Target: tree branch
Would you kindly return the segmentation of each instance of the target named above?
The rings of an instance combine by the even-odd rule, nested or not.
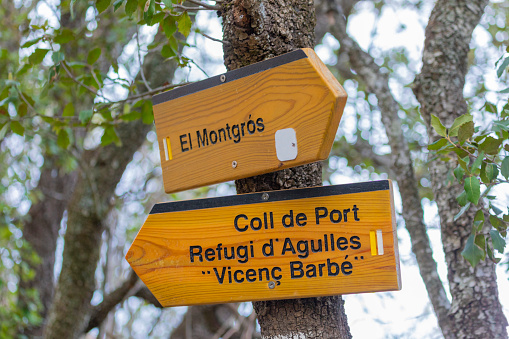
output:
[[[398,115],[399,106],[392,96],[389,86],[387,75],[381,72],[379,67],[368,53],[364,52],[360,47],[346,32],[346,21],[338,0],[333,5],[323,12],[331,24],[331,32],[340,42],[342,50],[348,55],[351,66],[356,72],[361,80],[367,85],[368,90],[376,95],[382,116],[382,121],[385,127],[391,149],[395,178],[398,182],[403,205],[403,215],[407,229],[410,234],[412,243],[412,250],[416,257],[419,269],[438,320],[445,337],[451,336],[448,314],[450,303],[446,295],[445,290],[438,274],[436,263],[433,256],[427,232],[423,219],[423,211],[418,190],[417,182],[408,145],[401,132],[401,121]]]
[[[432,186],[441,221],[442,241],[448,268],[448,277],[452,300],[450,314],[450,319],[454,336],[460,338],[474,337],[507,338],[507,320],[503,312],[498,293],[495,265],[488,260],[481,261],[474,270],[461,254],[470,235],[477,208],[470,208],[458,218],[453,218],[460,208],[456,200],[457,196],[464,191],[463,185],[455,183],[449,184],[447,176],[456,166],[456,162],[446,162],[430,158],[429,165]],[[440,137],[431,126],[431,116],[435,115],[442,121],[449,125],[458,117],[468,112],[468,106],[463,94],[466,74],[468,70],[470,43],[474,29],[478,25],[488,1],[467,0],[463,1],[451,0],[438,0],[435,5],[426,29],[421,73],[415,79],[413,90],[421,106],[421,113],[427,125],[430,142]]]
[[[187,1],[196,5],[201,6],[207,9],[212,10],[220,10],[221,8],[221,7],[216,5],[212,5],[196,0],[187,0]]]
[[[137,276],[134,271],[130,271],[129,277],[115,290],[109,294],[104,297],[102,302],[96,306],[92,308],[90,319],[86,328],[85,333],[96,327],[100,326],[103,321],[104,321],[111,310],[117,305],[126,299],[131,295],[136,293],[138,288],[137,283],[139,280]]]

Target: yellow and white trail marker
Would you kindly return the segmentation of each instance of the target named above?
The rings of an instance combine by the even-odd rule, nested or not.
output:
[[[393,195],[391,180],[373,182],[247,194],[243,195],[156,204],[153,208],[126,255],[127,261],[163,306],[189,305],[309,297],[354,293],[399,290],[401,287]]]
[[[170,193],[270,172],[328,158],[347,98],[345,91],[312,49],[301,49],[154,96],[153,107],[157,135],[160,151],[165,192]]]

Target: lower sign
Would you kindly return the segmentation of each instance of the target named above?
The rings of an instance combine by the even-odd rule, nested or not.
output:
[[[173,306],[308,297],[355,293],[397,290],[401,288],[394,205],[391,180],[364,183],[268,192],[217,198],[165,203],[155,205],[125,257],[135,271],[163,306]]]

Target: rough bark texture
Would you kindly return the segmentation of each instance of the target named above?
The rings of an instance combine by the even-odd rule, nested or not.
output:
[[[52,308],[50,312],[45,333],[45,338],[77,338],[82,334],[89,320],[91,310],[90,301],[95,288],[95,272],[100,253],[101,237],[104,227],[103,223],[109,210],[109,202],[114,193],[114,190],[133,154],[143,142],[150,126],[144,125],[140,120],[131,125],[126,125],[119,128],[119,136],[125,146],[120,150],[114,146],[109,146],[96,151],[86,151],[82,158],[82,163],[90,167],[80,169],[77,184],[72,197],[69,202],[67,227],[64,247],[62,269],[60,274]]]
[[[411,154],[407,143],[402,133],[401,120],[398,115],[399,106],[393,97],[389,88],[389,79],[387,74],[381,72],[380,68],[369,54],[363,51],[360,47],[346,32],[346,19],[343,14],[340,0],[333,2],[320,1],[317,11],[321,17],[320,21],[330,22],[330,31],[341,43],[341,52],[347,53],[350,64],[357,74],[358,78],[365,83],[369,91],[376,95],[382,115],[382,121],[384,125],[391,149],[391,162],[394,175],[393,179],[397,180],[403,204],[402,214],[405,220],[405,224],[411,238],[413,252],[415,256],[432,305],[445,338],[453,337],[448,316],[450,304],[438,273],[423,218],[423,211],[418,190],[417,181],[413,167]]]
[[[22,281],[20,284],[23,289],[35,288],[38,292],[43,308],[41,315],[44,317],[50,307],[53,296],[54,284],[53,285],[55,256],[56,247],[60,225],[69,198],[74,186],[76,179],[75,173],[65,174],[53,167],[51,158],[49,155],[45,157],[45,163],[39,180],[38,189],[42,193],[42,198],[36,203],[32,205],[29,211],[29,221],[24,224],[23,231],[24,239],[30,243],[31,249],[36,252],[41,261],[35,268],[35,279],[28,281]]]
[[[270,0],[235,0],[224,2],[222,12],[224,39],[229,43],[224,45],[224,57],[226,67],[231,70],[300,48],[314,46],[314,36],[315,18],[313,1],[309,0],[280,1]],[[330,297],[290,300],[257,302],[253,303],[260,325],[262,338],[351,338],[341,297]],[[243,193],[305,187],[321,185],[322,168],[319,162],[298,167],[236,181],[237,193]]]
[[[462,190],[459,184],[450,185],[446,184],[448,172],[454,168],[455,164],[434,160],[430,160],[430,171],[433,189],[441,221],[442,240],[448,267],[448,277],[452,299],[451,309],[449,315],[454,333],[459,338],[507,338],[507,321],[504,315],[499,301],[495,269],[495,265],[488,260],[481,261],[474,270],[461,254],[471,230],[474,215],[476,211],[472,208],[456,221],[452,220],[459,209],[456,197]],[[467,68],[467,58],[472,32],[478,23],[488,1],[475,1],[441,0],[436,3],[427,26],[421,74],[416,78],[414,91],[421,105],[421,112],[427,124],[430,142],[438,137],[430,125],[431,113],[437,116],[447,125],[451,125],[455,118],[467,112],[467,105],[463,96],[463,90]]]
[[[49,314],[44,334],[45,338],[78,338],[84,331],[89,323],[92,311],[90,301],[95,288],[95,281],[94,276],[99,258],[101,243],[101,235],[105,228],[102,222],[109,212],[110,200],[113,196],[115,188],[132,156],[144,141],[147,133],[153,126],[144,125],[140,120],[132,123],[121,125],[118,129],[118,134],[123,143],[122,149],[112,145],[95,150],[84,152],[80,162],[87,167],[79,169],[77,185],[68,204],[68,217],[62,267],[52,307]],[[146,59],[144,65],[146,74],[150,74],[149,81],[157,86],[171,79],[175,70],[175,65],[163,61],[161,56],[157,54],[151,54]]]

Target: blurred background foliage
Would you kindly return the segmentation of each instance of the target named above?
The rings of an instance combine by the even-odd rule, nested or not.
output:
[[[140,121],[147,125],[153,125],[151,95],[223,72],[220,23],[215,13],[219,8],[216,2],[165,0],[106,0],[90,1],[16,0],[2,2],[0,9],[0,162],[0,338],[20,336],[43,322],[41,302],[36,288],[20,288],[20,283],[35,278],[34,268],[41,260],[23,234],[30,208],[49,195],[56,199],[67,199],[60,193],[39,187],[40,174],[47,169],[55,179],[85,167],[84,152],[115,145],[121,153],[124,145],[118,134],[120,127]],[[445,161],[458,161],[459,165],[449,179],[463,183],[465,196],[458,198],[458,203],[466,209],[471,204],[483,206],[485,213],[479,214],[463,255],[473,265],[487,258],[507,266],[507,256],[503,256],[508,218],[509,134],[508,72],[509,2],[490,2],[472,41],[465,92],[471,112],[452,126],[446,126],[437,119],[432,125],[442,138],[429,145],[426,127],[411,89],[414,78],[420,68],[423,33],[432,5],[426,1],[385,0],[355,3],[349,18],[351,33],[389,77],[390,88],[399,105],[398,115],[402,121],[402,132],[409,145],[429,230],[437,229],[438,223],[427,165],[429,150]],[[96,286],[91,305],[97,305],[129,275],[124,255],[152,206],[156,202],[236,194],[231,182],[170,195],[164,194],[155,132],[152,128],[128,165],[110,200],[95,278]],[[341,42],[328,33],[318,43],[316,50],[348,92],[348,103],[329,159],[323,163],[325,185],[395,177],[389,155],[391,151],[376,98],[342,60]],[[172,329],[180,324],[185,308],[161,310],[142,298],[130,297],[122,300],[91,335],[99,337],[169,337]],[[167,74],[167,82],[154,86],[142,66],[152,55],[178,66],[175,75]],[[65,211],[58,231],[55,258],[55,283],[62,264],[62,251],[67,219]],[[397,329],[375,314],[380,326],[396,337],[411,333],[415,328],[408,326]],[[403,265],[415,266],[409,247],[408,235],[401,235]],[[234,329],[253,312],[249,303],[238,308],[238,317],[229,320]],[[480,232],[486,217],[494,227],[488,234]],[[421,310],[423,316],[435,321],[429,305]],[[435,324],[424,336],[440,336]],[[407,35],[419,35],[413,45]],[[356,36],[355,28],[369,26]],[[439,243],[432,248],[440,252]],[[352,328],[357,324],[353,315]]]

